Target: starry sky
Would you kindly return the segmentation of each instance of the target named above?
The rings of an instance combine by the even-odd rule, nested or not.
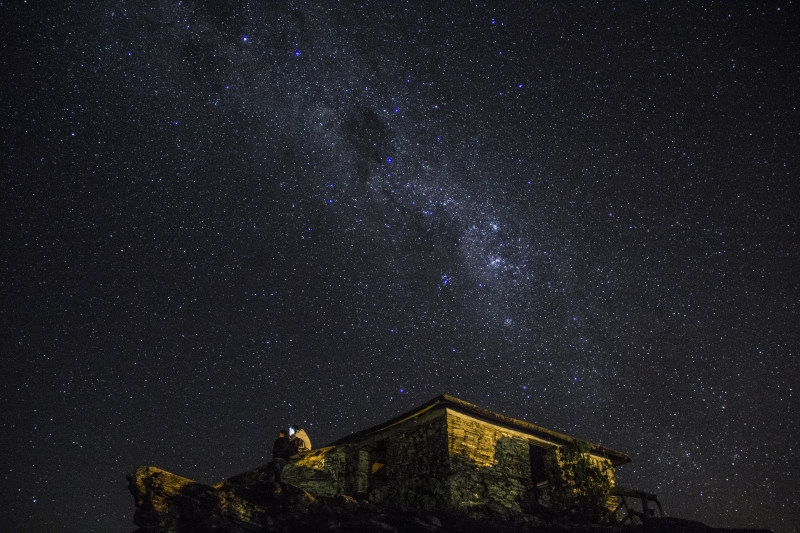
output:
[[[277,429],[297,422],[319,446],[447,393],[491,410],[627,452],[634,462],[618,469],[619,483],[658,494],[668,514],[716,525],[790,530],[800,524],[798,448],[799,315],[798,174],[800,170],[798,7],[796,2],[457,2],[93,1],[69,3],[32,1],[0,2],[2,262],[1,521],[10,530],[131,531],[134,506],[124,477],[139,465],[154,465],[201,482],[215,482],[266,462]]]

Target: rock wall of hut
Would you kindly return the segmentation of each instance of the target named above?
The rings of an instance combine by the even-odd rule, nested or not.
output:
[[[446,481],[448,473],[446,414],[443,409],[425,413],[384,432],[369,444],[370,457],[369,488],[368,496],[372,501],[391,504],[402,508],[407,507],[429,509],[441,508],[447,504],[448,493]]]
[[[536,492],[535,463],[546,452],[547,444],[543,442],[537,447],[527,435],[491,424],[455,411],[448,410],[447,424],[450,465],[449,487],[452,501],[455,506],[462,509],[474,506],[486,506],[520,511],[530,507],[536,499]]]
[[[528,511],[539,502],[539,490],[544,481],[544,465],[548,458],[547,453],[555,444],[526,433],[490,423],[449,408],[427,411],[353,442],[306,452],[284,469],[284,481],[320,496],[333,496],[343,494],[397,507],[431,510],[463,510],[487,508],[499,511]]]

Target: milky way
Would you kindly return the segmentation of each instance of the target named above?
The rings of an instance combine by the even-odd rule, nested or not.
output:
[[[3,378],[0,451],[5,525],[14,530],[117,531],[134,527],[125,478],[138,465],[153,465],[202,482],[214,482],[266,462],[276,429],[298,422],[321,445],[447,393],[497,412],[627,452],[634,461],[618,469],[619,483],[658,494],[669,514],[716,525],[792,530],[800,521],[797,508],[798,246],[797,5],[791,1],[698,6],[606,3],[579,5],[504,3],[433,7],[429,2],[115,2],[65,8],[34,2],[0,6],[2,32]]]

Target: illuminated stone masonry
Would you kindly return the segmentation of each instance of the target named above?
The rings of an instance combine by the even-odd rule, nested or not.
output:
[[[443,395],[389,421],[338,440],[326,447],[301,454],[284,469],[283,480],[314,495],[323,496],[347,495],[394,507],[430,510],[485,510],[519,512],[529,510],[539,502],[539,489],[545,482],[545,462],[549,460],[548,451],[572,441],[573,437],[500,415],[450,396]],[[610,462],[615,467],[631,461],[626,454],[588,443],[593,460]]]

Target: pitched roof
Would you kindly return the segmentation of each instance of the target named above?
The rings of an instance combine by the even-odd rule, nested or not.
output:
[[[475,417],[494,424],[526,433],[559,444],[565,444],[579,439],[519,420],[504,416],[446,394],[437,397],[414,409],[375,426],[354,433],[333,442],[329,446],[356,442],[390,428],[428,411],[449,408]],[[631,462],[630,457],[623,453],[592,443],[588,441],[591,453],[605,457],[611,461],[613,465],[617,466]]]

